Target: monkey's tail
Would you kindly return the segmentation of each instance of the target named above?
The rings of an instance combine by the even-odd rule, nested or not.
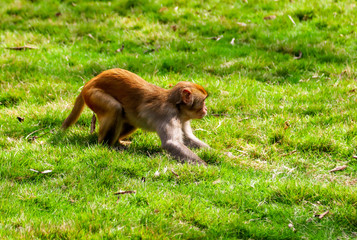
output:
[[[70,114],[63,123],[61,127],[64,131],[66,129],[76,122],[81,114],[85,106],[85,103],[81,92],[78,97],[77,97],[73,108]]]

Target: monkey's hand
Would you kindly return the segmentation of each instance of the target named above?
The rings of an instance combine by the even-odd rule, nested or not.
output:
[[[209,148],[211,147],[207,144],[203,142],[197,138],[195,137],[193,138],[185,137],[184,142],[185,145],[192,148]]]
[[[188,121],[184,123],[183,123],[182,127],[184,139],[184,144],[189,147],[194,148],[210,148],[209,145],[208,145],[196,137],[193,133],[189,121]]]
[[[168,141],[162,142],[162,148],[166,150],[171,156],[183,163],[188,162],[186,163],[201,165],[207,166],[207,163],[204,161],[199,157],[183,144],[179,142],[175,142],[171,140],[166,140]]]

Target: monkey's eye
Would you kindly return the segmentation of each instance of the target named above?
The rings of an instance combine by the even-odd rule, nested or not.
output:
[[[193,105],[191,106],[195,109],[201,109],[204,105],[204,100],[202,101],[194,101]]]

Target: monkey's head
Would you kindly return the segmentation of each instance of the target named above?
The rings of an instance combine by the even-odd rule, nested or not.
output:
[[[197,84],[189,82],[179,82],[171,91],[175,103],[179,108],[183,117],[189,119],[200,119],[207,115],[207,108],[205,104],[205,100],[208,95],[205,89],[201,86]]]

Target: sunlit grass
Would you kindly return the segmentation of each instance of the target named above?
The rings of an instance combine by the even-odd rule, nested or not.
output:
[[[124,1],[4,1],[0,9],[0,149],[0,237],[14,239],[94,239],[101,238],[194,239],[352,239],[357,237],[357,219],[356,162],[357,130],[355,126],[357,101],[356,67],[356,5],[354,1],[204,1]],[[83,84],[104,70],[117,67],[127,69],[166,89],[180,81],[191,81],[203,85],[211,95],[207,98],[208,116],[192,123],[196,135],[212,146],[212,150],[194,150],[208,164],[207,168],[179,164],[160,148],[160,140],[155,134],[139,130],[129,139],[133,142],[124,150],[116,150],[97,144],[97,133],[90,134],[91,111],[86,109],[76,125],[66,132],[59,130]],[[35,48],[16,52],[7,48],[27,45]],[[120,190],[135,190],[135,194],[113,195]],[[333,168],[344,165],[348,167],[342,171],[328,172]],[[319,215],[327,211],[327,215],[320,219]],[[123,52],[116,51],[124,45]],[[274,15],[275,19],[263,19]]]

